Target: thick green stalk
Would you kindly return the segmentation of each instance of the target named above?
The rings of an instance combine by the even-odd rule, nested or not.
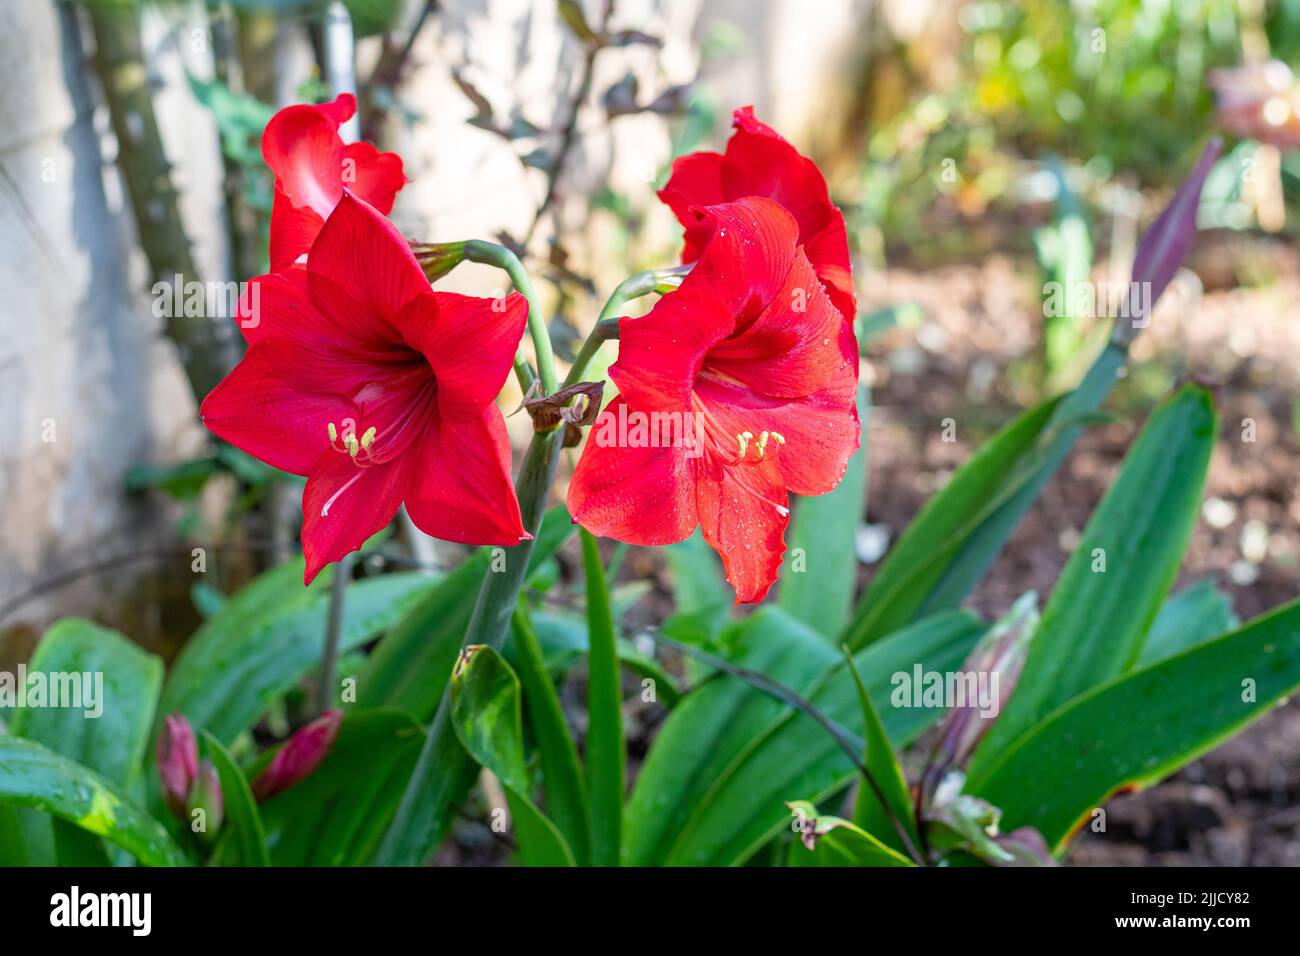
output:
[[[479,240],[471,240],[464,244],[465,258],[470,261],[497,266],[506,272],[517,291],[523,295],[528,303],[528,330],[534,346],[538,367],[538,372],[544,394],[553,394],[559,387],[550,337],[536,295],[526,271],[517,256],[505,247]],[[532,383],[525,384],[522,370],[527,370],[527,375],[532,373],[521,351],[516,355],[515,364],[516,373],[525,389]]]
[[[393,821],[372,861],[379,865],[419,865],[433,852],[445,833],[453,806],[461,799],[473,780],[475,765],[459,743],[451,721],[449,695],[444,692],[411,778]],[[531,538],[507,550],[504,570],[486,573],[463,644],[486,644],[499,650],[506,640],[533,546]],[[528,276],[516,256],[506,248],[481,241],[465,242],[463,258],[503,268],[529,304],[529,331],[533,338],[543,391],[549,395],[559,389],[549,335]],[[562,448],[562,429],[534,434],[515,485],[525,529],[534,537],[538,532]],[[688,267],[637,274],[622,283],[601,312],[601,322],[617,312],[629,298],[675,288]],[[576,363],[569,377],[577,382],[596,348],[584,349],[587,357]],[[527,363],[520,357],[516,358],[516,372]]]
[[[443,838],[454,805],[461,799],[474,777],[474,764],[458,741],[450,717],[450,696],[444,691],[411,779],[395,817],[373,861],[379,865],[417,866],[424,862]],[[500,650],[505,640],[534,543],[530,539],[506,550],[505,568],[486,573],[463,644],[485,644]],[[562,445],[559,430],[533,435],[516,487],[525,528],[531,535],[537,535]]]

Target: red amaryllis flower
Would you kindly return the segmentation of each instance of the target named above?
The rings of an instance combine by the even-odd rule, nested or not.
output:
[[[381,152],[369,143],[344,144],[337,129],[355,113],[355,96],[344,93],[331,103],[316,105],[295,105],[279,110],[268,123],[262,137],[263,158],[276,176],[270,231],[269,255],[272,272],[287,268],[308,251],[326,219],[338,203],[345,188],[386,216],[391,210],[397,192],[405,183],[401,158],[396,153]]]
[[[708,543],[720,553],[739,602],[761,601],[777,576],[788,521],[787,492],[818,496],[836,487],[860,438],[856,411],[857,347],[852,327],[834,307],[798,242],[799,232],[795,219],[774,201],[755,197],[700,210],[714,237],[679,289],[663,297],[644,319],[620,319],[619,358],[610,371],[621,392],[595,422],[570,486],[568,505],[573,518],[594,533],[641,545],[662,545],[685,539],[699,525]]]
[[[527,301],[516,293],[501,301],[431,291],[406,241],[384,217],[346,192],[313,244],[306,264],[254,279],[240,305],[240,324],[250,347],[239,365],[205,399],[200,413],[210,431],[271,465],[308,478],[303,498],[306,581],[387,524],[403,500],[416,526],[433,536],[462,543],[513,545],[526,537],[510,478],[510,451],[503,418],[493,402],[508,373],[526,321]]]
[[[695,208],[737,200],[749,196],[767,197],[783,205],[797,220],[799,241],[836,307],[851,322],[856,315],[856,299],[851,273],[847,235],[843,215],[830,201],[825,180],[818,167],[773,130],[755,118],[751,106],[733,113],[733,134],[724,153],[697,152],[674,160],[670,179],[658,195],[671,208],[686,229],[682,262],[697,260],[710,236],[710,224],[696,215]]]

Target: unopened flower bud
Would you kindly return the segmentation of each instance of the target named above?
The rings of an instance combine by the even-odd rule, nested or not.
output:
[[[183,818],[194,779],[198,771],[198,758],[196,738],[190,724],[182,714],[171,714],[166,717],[157,744],[156,759],[163,798],[171,812],[179,818]]]
[[[292,787],[313,773],[331,750],[343,716],[342,710],[331,709],[293,734],[253,783],[252,788],[255,799],[262,802]]]
[[[436,244],[420,243],[412,243],[412,250],[427,279],[431,283],[445,275],[465,260],[465,242],[453,242]]]

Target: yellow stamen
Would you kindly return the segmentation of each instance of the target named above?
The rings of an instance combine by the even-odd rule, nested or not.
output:
[[[368,450],[374,443],[377,433],[376,427],[372,426],[366,430],[361,439],[360,444],[361,449]]]
[[[787,442],[781,433],[773,431],[769,435],[780,444],[783,445]]]
[[[744,460],[749,442],[753,437],[752,432],[746,431],[741,433],[737,436],[739,445],[738,458]]]
[[[331,444],[337,441],[338,435],[336,427],[334,423],[330,422],[327,426],[327,431]]]
[[[763,459],[765,455],[765,448],[771,433],[767,431],[762,431],[756,446],[758,458]]]
[[[361,445],[354,434],[348,434],[344,440],[345,445],[350,456],[355,458],[359,452]]]

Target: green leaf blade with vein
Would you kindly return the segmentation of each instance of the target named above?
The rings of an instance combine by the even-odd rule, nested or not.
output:
[[[910,857],[911,851],[897,831],[895,821],[904,828],[913,849],[920,845],[913,808],[905,775],[853,657],[845,650],[846,666],[852,676],[862,715],[863,733],[866,751],[863,762],[880,794],[863,778],[859,782],[852,823],[897,852]]]
[[[208,729],[220,742],[228,744],[240,733],[252,726],[274,701],[289,690],[320,661],[329,601],[322,597],[269,618],[246,630],[223,629],[191,640],[178,657],[163,692],[161,713],[183,713],[196,730]],[[344,652],[357,648],[394,624],[436,583],[418,572],[405,572],[357,581],[348,588],[339,649]]]
[[[516,667],[540,757],[547,810],[573,851],[576,860],[581,866],[589,863],[592,838],[591,810],[579,756],[556,689],[547,671],[526,603],[521,601],[516,610],[512,643],[517,663]]]
[[[347,714],[328,755],[309,777],[263,804],[260,811],[272,843],[272,859],[277,866],[354,866],[364,864],[378,843],[399,802],[424,740],[424,730],[408,713],[387,709],[369,709]]]
[[[532,801],[524,754],[519,683],[514,673],[495,649],[485,645],[467,647],[452,677],[451,719],[462,746],[475,761],[496,775],[506,790],[521,860],[526,866],[574,866],[575,860],[571,850],[554,824]]]
[[[959,549],[977,532],[984,518],[993,513],[998,496],[1006,491],[1008,478],[1018,462],[1030,455],[1052,418],[1060,400],[1044,403],[1018,417],[980,447],[940,491],[931,498],[888,553],[858,605],[843,639],[855,651],[911,622],[926,607],[933,589],[941,582],[947,564],[959,553]]]
[[[117,633],[81,619],[68,618],[48,629],[27,667],[29,673],[80,675],[83,707],[25,707],[15,713],[10,732],[43,745],[103,776],[112,785],[130,793],[140,778],[163,678],[163,662]],[[49,819],[29,810],[20,810],[29,840],[29,851],[39,859],[45,838],[30,839],[35,829],[52,827],[51,838],[59,864],[104,866],[110,863],[97,837],[62,821]],[[87,694],[98,696],[93,708]],[[92,718],[86,712],[100,711]],[[95,682],[102,682],[95,694]]]
[[[858,413],[861,429],[860,446],[852,457],[838,486],[828,494],[814,497],[800,497],[794,502],[790,536],[790,554],[800,554],[806,566],[797,573],[788,554],[779,589],[778,605],[832,642],[841,633],[849,620],[857,584],[856,533],[864,508],[868,471],[868,425],[870,402],[868,390],[859,388]]]
[[[743,861],[788,822],[787,800],[810,796],[817,800],[852,783],[857,768],[823,729],[805,715],[729,676],[717,675],[685,696],[663,726],[642,767],[627,806],[625,862],[634,865],[734,865]],[[793,689],[846,728],[861,734],[861,709],[851,678],[826,640],[770,605],[734,626],[724,637],[728,659]],[[854,655],[895,747],[909,741],[939,714],[939,710],[886,708],[889,698],[890,675],[920,662],[932,670],[957,668],[984,630],[983,622],[966,612],[951,612],[922,621]]]
[[[585,745],[588,789],[592,820],[592,864],[598,866],[617,866],[619,861],[623,824],[622,818],[626,757],[622,721],[621,672],[617,653],[615,627],[597,539],[583,528],[581,536],[586,587],[589,640],[588,669],[588,729]]]
[[[430,720],[444,692],[476,602],[480,585],[491,566],[492,548],[477,551],[428,592],[414,608],[376,646],[358,678],[358,702],[370,707],[392,707],[406,710],[422,722]],[[566,509],[557,506],[546,513],[529,558],[528,574],[533,574],[546,561],[550,559],[574,530]]]
[[[206,755],[211,760],[219,778],[223,801],[226,826],[232,829],[241,864],[250,867],[266,867],[271,865],[265,830],[248,782],[242,771],[219,741],[208,732],[203,730],[201,737]]]
[[[0,800],[40,810],[71,823],[88,832],[104,838],[130,852],[143,864],[153,866],[181,866],[189,864],[187,858],[160,824],[134,803],[128,800],[98,774],[37,743],[13,736],[0,736]]]
[[[1143,643],[1139,666],[1146,666],[1206,641],[1238,628],[1240,623],[1232,609],[1230,598],[1216,587],[1210,578],[1204,578],[1187,586],[1164,602]]]
[[[1198,645],[1148,667],[1119,676],[1066,704],[1021,738],[993,765],[970,777],[966,789],[1001,807],[1005,830],[1025,825],[1036,827],[1058,854],[1088,815],[1117,791],[1141,788],[1158,781],[1204,753],[1300,688],[1300,601],[1293,601],[1225,636]]]
[[[1141,652],[1142,642],[1175,577],[1199,511],[1199,504],[1218,425],[1210,394],[1198,386],[1186,386],[1154,411],[1134,444],[1113,483],[1095,511],[1049,599],[1014,693],[971,761],[972,775],[988,765],[1020,735],[1030,731],[1034,723],[1071,699],[1133,666]]]

